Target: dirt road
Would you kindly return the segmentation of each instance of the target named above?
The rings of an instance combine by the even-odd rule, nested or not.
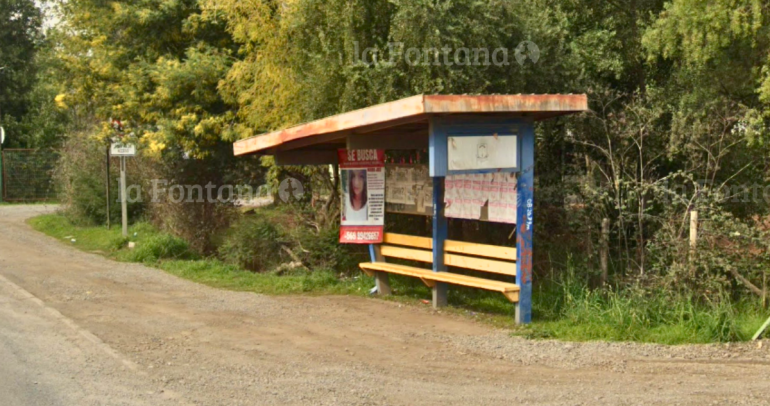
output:
[[[770,404],[770,341],[760,348],[755,344],[668,347],[655,345],[527,341],[460,317],[374,299],[346,297],[272,297],[211,289],[140,265],[116,263],[96,255],[84,253],[30,229],[23,220],[51,208],[40,206],[0,206],[0,404],[58,405],[260,405],[264,404],[437,405],[489,405],[532,404],[563,405],[734,404],[747,405]]]

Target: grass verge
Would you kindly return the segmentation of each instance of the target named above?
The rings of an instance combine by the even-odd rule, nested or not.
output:
[[[282,294],[314,293],[319,294],[363,294],[370,286],[371,282],[360,277],[348,278],[341,278],[328,269],[312,272],[297,270],[280,275],[273,273],[253,273],[211,258],[200,258],[190,251],[184,241],[164,233],[160,233],[147,223],[138,223],[129,227],[129,238],[122,237],[120,227],[84,227],[73,224],[65,217],[59,214],[47,214],[30,219],[28,223],[35,229],[84,251],[100,254],[112,259],[123,262],[139,262],[156,267],[177,276],[218,288],[275,295]],[[136,248],[131,250],[126,248],[128,242],[136,242]]]
[[[22,206],[37,205],[55,205],[59,204],[58,200],[53,200],[31,201],[0,201],[0,206],[9,206],[14,205],[19,206],[24,205]]]
[[[533,298],[533,324],[523,327],[513,325],[513,305],[498,294],[462,287],[450,288],[448,312],[463,314],[497,326],[512,329],[512,334],[533,338],[550,338],[577,341],[599,340],[647,342],[669,344],[704,343],[748,340],[765,319],[766,314],[757,302],[747,301],[735,303],[728,301],[720,305],[705,307],[661,293],[653,295],[628,290],[623,292],[594,291],[579,281],[574,272],[566,272],[564,277],[550,283],[537,285]],[[297,270],[282,274],[250,272],[213,258],[200,258],[190,251],[183,240],[157,231],[146,222],[130,226],[128,238],[122,237],[119,227],[84,227],[73,224],[61,214],[49,214],[30,219],[29,224],[35,229],[82,250],[97,253],[119,261],[144,263],[180,277],[217,288],[273,295],[298,294],[343,294],[364,296],[373,285],[372,279],[353,271],[351,277],[333,270]],[[426,303],[431,291],[414,278],[391,276],[391,283],[395,293],[389,300],[410,303]],[[126,248],[128,241],[137,243],[133,251]]]

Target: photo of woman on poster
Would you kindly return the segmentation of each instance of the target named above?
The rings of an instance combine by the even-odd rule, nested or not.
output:
[[[343,175],[347,175],[347,179],[344,183],[345,191],[345,208],[343,221],[350,224],[361,223],[365,223],[368,221],[367,204],[368,200],[367,179],[367,169],[352,169],[343,171]]]

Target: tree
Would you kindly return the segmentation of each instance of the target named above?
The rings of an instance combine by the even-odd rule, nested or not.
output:
[[[716,0],[710,1],[676,0],[667,4],[665,9],[645,33],[643,40],[649,61],[672,66],[670,76],[659,83],[674,95],[672,106],[681,115],[696,114],[707,109],[716,99],[728,104],[736,103],[741,106],[742,114],[736,121],[741,123],[742,133],[751,141],[765,142],[767,121],[770,117],[770,58],[770,6],[765,2],[758,0]]]
[[[111,116],[127,123],[126,130],[134,133],[149,151],[157,155],[165,153],[186,154],[193,157],[206,157],[227,134],[232,118],[231,107],[218,95],[217,86],[233,61],[232,55],[236,48],[220,22],[214,17],[202,18],[197,0],[160,0],[103,2],[95,0],[73,0],[60,2],[63,20],[59,35],[59,57],[62,63],[63,92],[56,97],[59,105],[71,111],[79,128],[96,127],[103,138],[111,131],[106,123]]]
[[[9,134],[9,145],[19,146],[22,140],[20,122],[29,109],[29,96],[35,82],[35,56],[38,45],[42,37],[40,31],[42,20],[41,13],[32,0],[0,0],[0,122]]]

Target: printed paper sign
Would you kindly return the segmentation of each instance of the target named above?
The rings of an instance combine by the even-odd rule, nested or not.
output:
[[[383,239],[385,204],[385,180],[384,151],[371,149],[357,150],[340,149],[338,153],[341,172],[342,196],[340,243],[363,244],[381,243]]]
[[[448,167],[449,171],[513,168],[518,167],[517,135],[504,134],[489,136],[461,136],[448,138]]]
[[[432,179],[429,175],[428,164],[386,164],[386,212],[432,216],[433,192]]]
[[[471,219],[514,224],[516,223],[517,204],[517,178],[515,174],[498,172],[485,174],[462,174],[450,175],[445,178],[445,216],[451,218]],[[487,205],[486,218],[482,218],[482,208]]]
[[[136,155],[136,145],[132,144],[112,143],[110,150],[110,155],[114,157],[132,157]]]

